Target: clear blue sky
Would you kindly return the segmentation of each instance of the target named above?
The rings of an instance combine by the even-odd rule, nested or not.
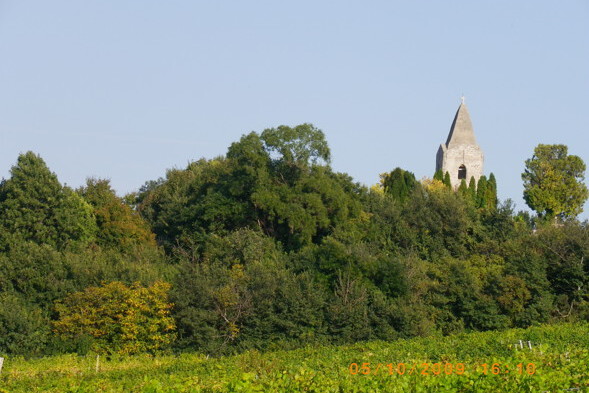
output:
[[[146,181],[163,176],[167,168],[185,166],[190,160],[219,156],[243,134],[283,124],[294,125],[309,121],[325,132],[333,154],[332,167],[367,185],[377,183],[379,174],[399,166],[415,173],[418,178],[433,175],[437,148],[445,141],[461,95],[465,95],[479,144],[485,153],[485,173],[494,172],[498,180],[500,199],[512,198],[520,209],[524,208],[520,174],[537,143],[562,143],[589,164],[589,2],[585,0],[541,1],[490,0],[486,1],[248,1],[0,0],[0,176],[6,178],[19,153],[31,150],[41,155],[63,183],[78,188],[88,176],[110,178],[119,195],[136,190]]]

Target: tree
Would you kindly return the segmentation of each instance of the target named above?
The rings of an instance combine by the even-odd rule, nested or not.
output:
[[[19,156],[16,165],[11,168],[11,177],[0,184],[0,227],[4,232],[0,235],[0,247],[7,248],[10,243],[22,241],[32,241],[38,244],[46,244],[61,249],[69,245],[78,244],[85,244],[92,240],[96,231],[96,225],[91,206],[72,190],[60,184],[55,174],[51,172],[41,157],[30,151]]]
[[[112,282],[101,287],[90,287],[81,292],[72,293],[62,300],[56,303],[55,310],[59,317],[53,324],[54,332],[63,339],[76,339],[93,338],[93,350],[104,353],[131,354],[164,349],[174,340],[175,321],[170,315],[172,304],[167,301],[170,284],[160,281],[147,288],[141,286],[137,283],[129,287],[120,282]]]
[[[268,237],[257,231],[242,229],[223,237],[210,236],[204,247],[203,256],[195,262],[189,258],[181,258],[172,294],[175,305],[174,314],[178,324],[178,348],[196,348],[200,351],[215,354],[226,353],[236,347],[243,348],[247,347],[264,348],[279,340],[282,345],[288,342],[304,342],[323,335],[324,327],[323,309],[326,303],[325,293],[313,280],[310,273],[296,274],[286,268],[286,256],[272,238]]]
[[[367,289],[360,280],[348,271],[339,272],[335,285],[333,298],[328,307],[328,314],[330,325],[330,332],[334,338],[340,338],[344,342],[364,340],[370,338],[370,322],[368,317],[369,295]]]
[[[534,150],[534,157],[525,161],[525,170],[522,174],[522,179],[524,183],[524,198],[529,207],[534,210],[541,216],[548,218],[563,219],[575,217],[583,211],[582,207],[588,196],[588,189],[583,182],[586,165],[580,157],[573,155],[568,155],[568,149],[566,145],[547,145],[539,144]]]
[[[37,355],[41,353],[46,344],[49,333],[48,322],[40,307],[30,304],[22,299],[22,297],[12,293],[4,292],[0,292],[0,322],[0,354],[8,353],[13,354],[21,354],[27,356]]]
[[[567,221],[561,226],[554,226],[550,225],[540,227],[536,234],[537,245],[542,252],[547,264],[546,272],[553,292],[557,297],[559,304],[556,308],[564,308],[556,312],[562,317],[566,314],[575,311],[589,300],[589,292],[588,287],[589,281],[588,266],[586,256],[589,252],[589,227],[586,222],[582,223]]]
[[[458,189],[458,193],[464,197],[465,199],[467,198],[469,194],[468,187],[466,183],[465,179],[461,179],[460,185],[459,185]]]
[[[381,182],[384,188],[385,192],[392,196],[396,200],[400,201],[402,203],[406,201],[416,185],[415,177],[413,173],[404,170],[400,168],[395,168],[392,172],[381,175]]]
[[[288,165],[301,165],[316,164],[320,160],[326,163],[330,162],[330,151],[323,132],[315,127],[311,124],[305,123],[292,128],[284,125],[274,128],[264,130],[260,137],[264,142],[266,151],[279,156],[278,160],[283,162]]]
[[[70,280],[72,273],[67,265],[63,254],[47,244],[40,245],[30,241],[26,242],[14,242],[7,251],[0,253],[0,291],[8,291],[16,293],[29,303],[48,309],[55,300],[63,297],[74,289]]]
[[[468,189],[468,196],[471,202],[476,205],[476,181],[474,177],[471,177],[469,182]]]
[[[492,172],[487,183],[486,196],[485,198],[486,202],[486,207],[489,209],[496,209],[497,207],[497,185],[495,176]]]
[[[165,180],[149,183],[144,186],[138,196],[138,204],[137,209],[141,216],[147,220],[156,236],[159,244],[163,245],[166,250],[170,251],[182,240],[187,236],[187,232],[198,232],[194,229],[206,225],[202,222],[210,218],[217,223],[224,223],[226,217],[220,217],[219,204],[203,209],[195,209],[195,200],[203,204],[204,200],[202,188],[216,184],[220,178],[227,177],[227,160],[216,159],[210,160],[201,159],[188,165],[186,169],[171,169],[167,171]],[[246,209],[232,208],[227,210],[227,219],[239,220],[237,213]],[[210,202],[217,193],[209,192],[206,201]],[[234,186],[236,192],[241,191],[238,186]]]
[[[404,230],[409,242],[405,247],[425,258],[435,259],[442,255],[452,255],[458,257],[466,255],[473,239],[470,234],[475,223],[475,217],[472,203],[465,203],[460,195],[449,190],[444,186],[438,183],[442,187],[438,188],[416,190],[403,208],[400,219],[404,221],[407,226]]]
[[[487,204],[487,191],[488,183],[486,177],[484,175],[479,178],[476,190],[476,207],[481,208],[486,208]]]
[[[445,186],[449,189],[453,188],[452,187],[450,176],[449,172],[447,171],[444,176],[443,182]]]
[[[122,251],[126,251],[130,249],[134,246],[155,246],[155,237],[150,231],[149,227],[139,214],[134,211],[119,198],[111,188],[109,180],[89,178],[85,186],[78,191],[89,204],[93,207],[94,213],[98,227],[97,240],[100,245],[110,247],[114,247]]]
[[[193,163],[184,171],[170,171],[165,182],[148,191],[146,195],[140,195],[143,202],[137,207],[141,213],[150,222],[159,242],[168,249],[180,246],[198,246],[210,233],[223,236],[232,231],[242,228],[258,229],[279,241],[288,249],[297,249],[309,243],[318,243],[324,237],[360,213],[359,186],[348,176],[332,172],[330,166],[319,164],[329,160],[329,149],[321,131],[308,124],[304,124],[293,128],[285,126],[266,130],[260,135],[254,132],[244,136],[229,147],[226,157],[207,161],[203,160]]]

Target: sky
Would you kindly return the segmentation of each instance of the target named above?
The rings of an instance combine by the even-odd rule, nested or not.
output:
[[[446,139],[461,96],[465,96],[478,142],[485,155],[484,172],[496,174],[500,199],[512,198],[518,210],[525,209],[521,173],[536,144],[563,144],[589,164],[589,2],[585,0],[526,0],[311,1],[83,0],[0,0],[0,177],[8,178],[19,154],[31,150],[39,154],[62,182],[76,189],[89,177],[108,178],[119,195],[138,190],[145,182],[164,176],[168,168],[183,168],[191,161],[225,154],[229,145],[248,132],[284,125],[311,123],[325,132],[332,154],[331,168],[369,186],[378,182],[380,174],[401,166],[418,177],[433,177],[437,149]]]

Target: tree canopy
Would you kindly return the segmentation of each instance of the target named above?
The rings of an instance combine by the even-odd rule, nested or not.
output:
[[[381,182],[385,192],[392,196],[395,199],[402,203],[406,201],[416,185],[416,180],[414,174],[408,171],[406,171],[400,168],[395,168],[392,172],[383,174],[381,174]]]
[[[549,145],[539,144],[534,150],[534,157],[525,161],[525,170],[522,174],[522,179],[524,183],[524,198],[529,207],[541,215],[548,218],[573,218],[582,212],[582,207],[589,194],[586,186],[583,182],[586,165],[580,157],[573,155],[568,155],[568,147],[564,145]]]
[[[108,247],[115,247],[123,251],[128,250],[139,245],[148,245],[155,246],[155,238],[148,225],[139,214],[131,209],[131,207],[124,203],[123,199],[117,196],[111,187],[109,180],[89,178],[86,183],[86,186],[79,189],[78,193],[92,206],[98,229],[96,237],[99,244]]]
[[[95,351],[105,353],[130,354],[144,352],[152,352],[166,347],[174,340],[175,320],[169,315],[172,304],[168,302],[168,292],[171,286],[167,283],[157,282],[146,288],[136,283],[130,287],[120,282],[112,282],[100,287],[90,287],[81,292],[72,293],[61,301],[57,302],[55,309],[59,317],[53,324],[54,331],[63,338],[78,339],[85,336],[93,341],[92,346]]]
[[[322,132],[308,123],[293,128],[285,126],[264,130],[260,135],[254,132],[246,135],[229,147],[226,157],[212,160],[202,160],[192,163],[183,171],[172,171],[168,173],[168,179],[160,186],[146,192],[138,208],[151,223],[159,240],[169,247],[182,242],[200,241],[209,234],[224,234],[240,228],[257,229],[279,241],[288,249],[296,249],[321,239],[360,211],[357,193],[358,189],[348,177],[333,173],[327,163],[330,157],[329,149]],[[184,179],[180,185],[176,179]]]
[[[93,240],[97,229],[91,206],[70,188],[60,184],[55,174],[51,172],[41,157],[30,151],[19,156],[16,164],[10,171],[11,177],[0,184],[0,246],[7,248],[12,241],[32,241],[39,244],[46,244],[60,248],[87,243]]]

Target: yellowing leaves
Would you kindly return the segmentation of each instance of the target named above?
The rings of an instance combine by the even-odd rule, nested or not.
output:
[[[109,353],[129,354],[156,350],[164,348],[174,340],[175,323],[173,318],[169,316],[172,304],[168,302],[169,283],[159,281],[148,287],[144,287],[137,283],[129,287],[120,282],[112,282],[101,287],[91,287],[81,292],[71,294],[61,301],[56,303],[55,309],[59,316],[58,320],[53,323],[54,332],[64,338],[76,338],[82,336],[89,336],[94,338],[93,349],[98,352]]]

